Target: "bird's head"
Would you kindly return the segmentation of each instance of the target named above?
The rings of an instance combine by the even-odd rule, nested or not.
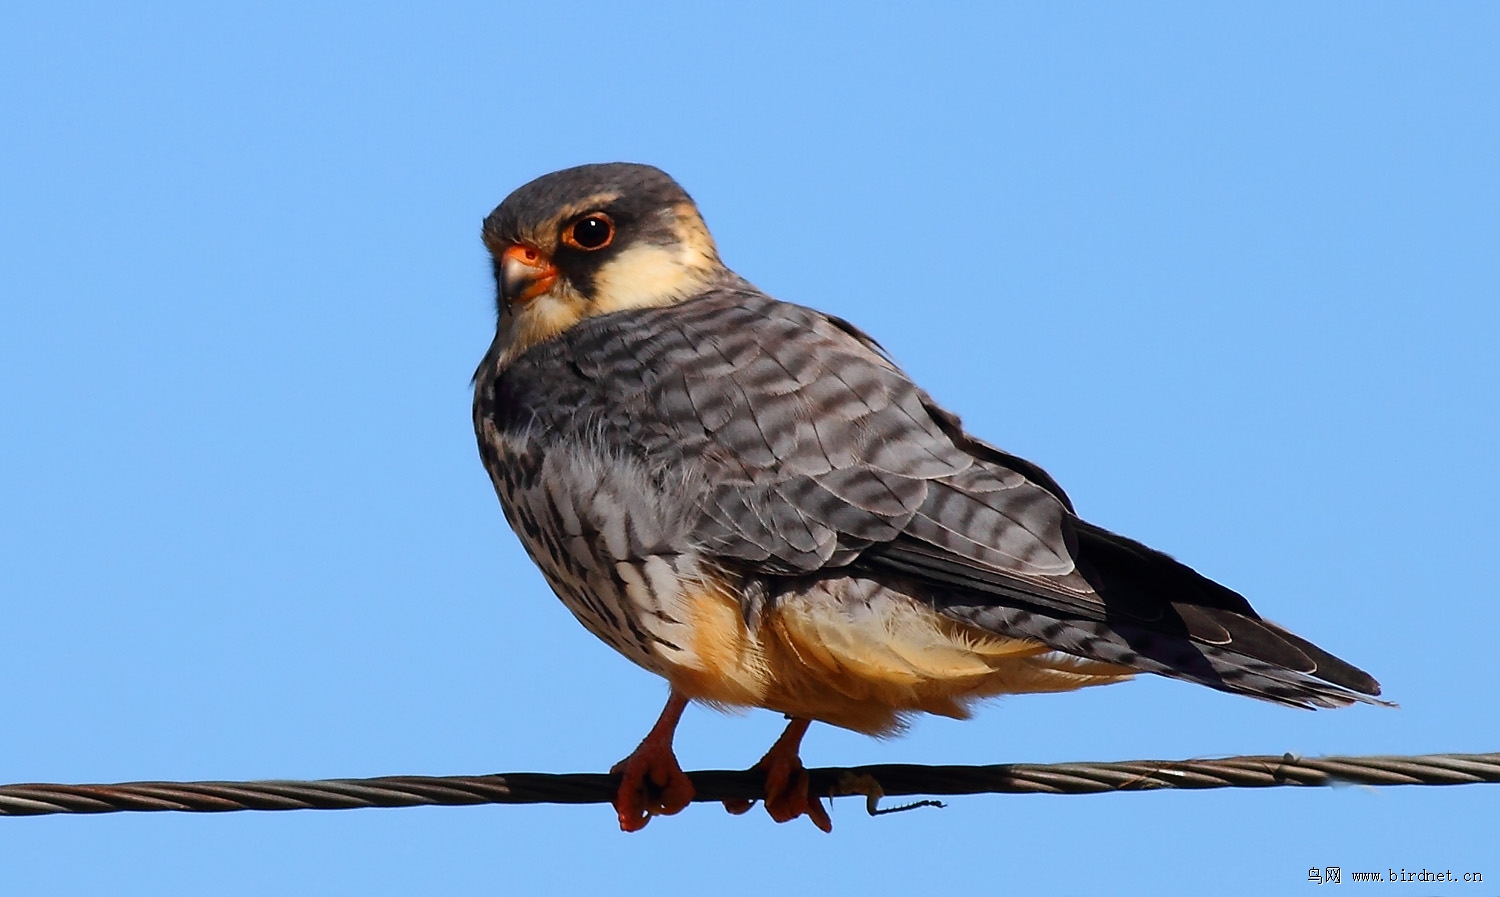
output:
[[[504,353],[512,357],[565,331],[586,318],[619,310],[675,304],[699,293],[724,272],[713,241],[692,199],[670,176],[652,166],[630,163],[590,164],[547,174],[515,190],[485,220],[481,234],[493,258]]]

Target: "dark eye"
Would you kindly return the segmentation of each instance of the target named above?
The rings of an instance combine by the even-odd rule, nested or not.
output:
[[[585,250],[596,250],[607,246],[613,238],[614,228],[609,218],[601,213],[594,213],[579,219],[566,230],[563,237],[565,244]]]

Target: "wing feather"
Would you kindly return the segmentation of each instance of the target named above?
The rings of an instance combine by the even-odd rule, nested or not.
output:
[[[686,344],[662,350],[661,376],[649,392],[650,415],[663,430],[655,435],[693,456],[705,483],[692,538],[752,577],[840,575],[840,568],[893,572],[916,583],[939,613],[1006,635],[1033,638],[1057,650],[1299,706],[1329,706],[1371,699],[1380,692],[1373,677],[1259,617],[1242,596],[1161,553],[1077,519],[1067,495],[1045,471],[965,432],[957,417],[937,406],[870,339],[845,322],[748,292],[700,299],[667,311]]]

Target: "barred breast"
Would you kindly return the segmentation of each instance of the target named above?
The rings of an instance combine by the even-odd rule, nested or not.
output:
[[[712,579],[683,538],[688,512],[681,493],[664,490],[641,461],[590,440],[573,444],[545,439],[535,432],[505,433],[485,421],[486,438],[494,448],[485,461],[508,522],[556,595],[590,632],[645,669],[665,676],[675,665],[690,664],[687,597],[695,585]]]

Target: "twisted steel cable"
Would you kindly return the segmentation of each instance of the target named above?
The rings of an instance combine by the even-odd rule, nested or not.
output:
[[[872,814],[938,803],[928,800],[888,810],[876,809],[880,797],[996,793],[1083,794],[1120,791],[1338,785],[1449,785],[1500,783],[1500,753],[1345,757],[1243,756],[1209,760],[947,766],[895,764],[809,770],[812,795],[864,795]],[[214,782],[136,782],[105,785],[19,784],[0,786],[0,815],[23,816],[56,814],[161,811],[200,812],[539,803],[578,804],[611,802],[619,777],[607,774],[510,773],[472,776],[403,776],[305,781]],[[764,777],[758,772],[700,771],[691,773],[698,802],[762,798]]]

